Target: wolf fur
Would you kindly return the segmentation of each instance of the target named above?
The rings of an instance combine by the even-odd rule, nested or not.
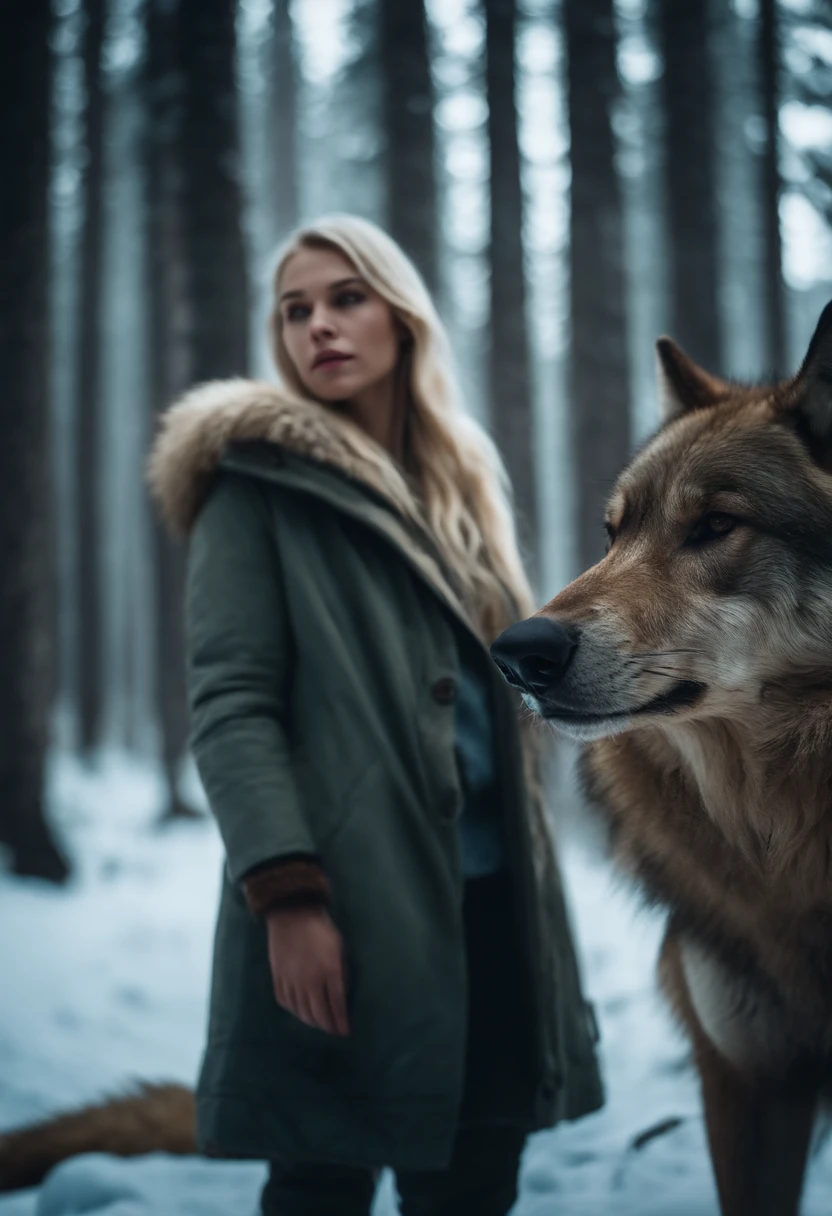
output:
[[[161,1151],[183,1155],[196,1153],[194,1093],[181,1085],[141,1085],[134,1093],[117,1097],[26,1127],[0,1135],[0,1191],[9,1191],[38,1185],[53,1166],[66,1158],[87,1152],[98,1152],[129,1156]]]
[[[699,369],[667,338],[656,344],[664,424],[623,471],[607,507],[608,553],[529,620],[506,631],[491,650],[509,680],[521,688],[530,707],[559,731],[583,742],[582,770],[587,790],[609,823],[613,858],[669,916],[658,970],[661,985],[692,1043],[701,1079],[709,1143],[724,1216],[790,1216],[797,1212],[814,1115],[829,1083],[832,1060],[832,309],[826,307],[801,370],[793,379],[767,388],[737,386]]]

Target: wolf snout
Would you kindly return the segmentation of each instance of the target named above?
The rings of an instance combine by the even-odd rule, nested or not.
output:
[[[509,684],[536,696],[549,690],[564,677],[578,644],[578,629],[544,617],[533,617],[511,626],[500,634],[491,646],[490,654]]]

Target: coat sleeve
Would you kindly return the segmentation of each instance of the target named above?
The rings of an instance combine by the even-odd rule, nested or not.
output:
[[[193,754],[223,840],[230,879],[235,882],[265,862],[301,855],[314,856],[316,847],[301,807],[293,774],[289,724],[293,645],[279,555],[266,497],[258,484],[241,475],[221,471],[197,519],[190,541],[186,593],[187,672]]]
[[[273,911],[288,908],[325,906],[329,903],[330,893],[329,884],[317,857],[299,857],[275,859],[250,871],[241,880],[248,908],[257,916],[264,916]]]

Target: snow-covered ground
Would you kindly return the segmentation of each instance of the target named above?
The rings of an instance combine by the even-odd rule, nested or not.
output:
[[[77,867],[73,884],[63,891],[0,874],[0,1130],[96,1097],[135,1079],[177,1079],[190,1084],[197,1068],[204,1022],[211,938],[221,863],[219,840],[210,822],[154,831],[151,822],[158,792],[152,775],[113,756],[94,774],[59,756],[51,772],[52,805]],[[607,866],[574,844],[561,850],[589,989],[598,1011],[609,1103],[599,1114],[529,1140],[514,1216],[713,1216],[717,1205],[706,1154],[697,1090],[682,1043],[655,994],[652,968],[661,928],[614,879]],[[121,1216],[253,1216],[265,1169],[259,1164],[220,1163],[157,1156],[129,1161],[91,1155],[60,1165],[40,1189],[0,1199],[0,1216],[68,1216],[82,1213]],[[823,1151],[813,1163],[804,1206],[805,1216],[820,1216],[832,1208],[832,1151]],[[373,1216],[393,1216],[390,1178],[384,1179]],[[669,1129],[635,1148],[637,1136],[666,1122]]]

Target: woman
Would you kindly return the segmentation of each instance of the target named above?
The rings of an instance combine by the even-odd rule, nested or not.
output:
[[[527,1132],[597,1109],[602,1100],[588,1007],[584,1004],[553,856],[530,778],[535,759],[519,735],[514,697],[491,663],[484,646],[529,605],[499,464],[488,438],[457,406],[442,328],[421,279],[398,247],[371,223],[336,215],[296,234],[278,261],[271,332],[282,387],[238,380],[201,386],[168,413],[150,474],[170,523],[191,533],[187,599],[189,679],[194,754],[228,854],[216,938],[209,1032],[197,1095],[200,1144],[209,1154],[270,1160],[262,1211],[301,1216],[368,1214],[378,1167],[393,1166],[405,1214],[503,1216],[515,1199],[518,1162]]]

